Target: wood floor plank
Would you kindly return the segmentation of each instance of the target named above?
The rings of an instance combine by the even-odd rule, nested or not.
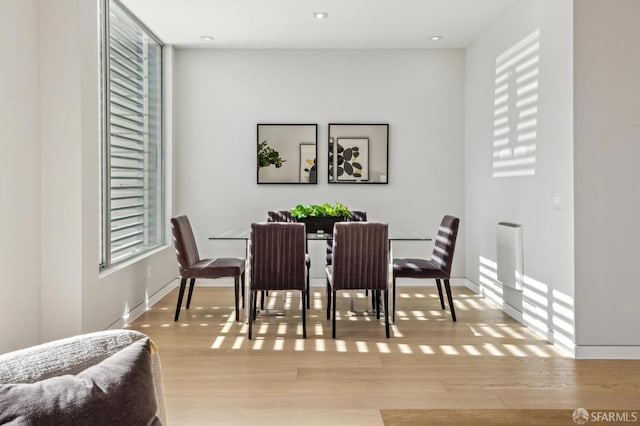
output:
[[[273,294],[269,301],[272,307],[287,307],[285,316],[260,317],[254,326],[255,340],[247,340],[247,324],[235,321],[232,289],[223,287],[197,287],[190,310],[183,309],[178,323],[173,321],[177,292],[173,291],[128,326],[149,335],[158,346],[162,363],[169,422],[173,425],[242,424],[358,425],[477,424],[569,424],[571,411],[579,407],[598,409],[634,409],[640,414],[640,361],[606,360],[574,360],[561,353],[552,345],[506,315],[501,310],[467,289],[454,287],[454,295],[458,321],[452,322],[448,310],[442,310],[434,286],[399,288],[397,322],[392,326],[393,338],[385,339],[383,320],[348,314],[350,297],[340,296],[338,306],[337,340],[331,339],[331,324],[326,320],[324,289],[313,288],[313,308],[309,311],[306,340],[301,338],[300,297],[295,294]],[[371,300],[358,293],[355,299],[360,308],[367,307]],[[526,423],[533,417],[538,423]]]
[[[564,426],[575,424],[572,419],[572,410],[495,410],[480,409],[450,410],[434,409],[436,410],[382,410],[382,415],[385,426],[409,426],[442,425],[472,426],[485,425],[499,426],[503,425],[536,426],[542,425],[549,426],[560,425]]]
[[[337,426],[384,426],[379,410],[375,409],[291,409],[283,410],[279,408],[267,408],[263,409],[249,408],[238,409],[234,408],[221,408],[214,410],[198,407],[190,407],[190,410],[183,410],[183,416],[176,422],[171,423],[185,426],[195,426],[210,425],[223,426],[227,425],[242,426],[253,426],[257,425],[272,426],[293,425],[324,426],[328,425]]]

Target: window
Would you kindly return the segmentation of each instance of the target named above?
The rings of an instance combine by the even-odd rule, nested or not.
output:
[[[164,204],[162,124],[162,44],[150,31],[118,2],[114,0],[106,0],[103,5],[104,16],[102,57],[103,90],[102,95],[103,115],[102,144],[101,251],[100,268],[106,268],[139,255],[163,243]]]

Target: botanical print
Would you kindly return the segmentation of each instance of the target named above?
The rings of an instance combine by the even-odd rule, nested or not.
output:
[[[316,159],[316,145],[314,144],[300,143],[300,182],[309,183],[316,183],[317,178]]]
[[[337,149],[335,160],[336,174],[338,181],[364,181],[368,180],[368,150],[369,138],[338,138]]]

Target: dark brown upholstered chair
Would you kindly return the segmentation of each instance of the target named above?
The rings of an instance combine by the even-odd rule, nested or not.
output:
[[[297,223],[297,219],[292,216],[290,211],[286,210],[279,210],[275,211],[268,211],[268,215],[267,222],[273,222]],[[307,271],[306,282],[307,288],[306,297],[307,308],[310,308],[310,275],[311,259],[308,253],[308,249],[307,244],[305,238],[305,254],[306,252],[305,260]],[[262,306],[264,302],[264,295],[261,301]]]
[[[249,317],[248,338],[252,340],[252,325],[256,317],[256,291],[301,290],[303,337],[306,338],[306,270],[305,259],[306,255],[305,246],[306,242],[305,227],[303,223],[290,223],[272,222],[270,223],[255,223],[251,224],[250,249],[250,312]]]
[[[296,223],[297,219],[292,216],[290,211],[286,210],[274,210],[268,211],[267,218],[267,222],[275,222]]]
[[[376,299],[375,306],[380,306],[379,300],[380,292],[384,294],[385,329],[387,339],[390,335],[389,322],[388,299],[388,257],[389,249],[387,224],[368,222],[339,222],[334,225],[333,244],[333,264],[326,267],[327,275],[327,313],[332,312],[332,337],[336,338],[336,296],[338,290],[371,290]]]
[[[450,284],[450,277],[459,224],[459,219],[449,215],[445,215],[440,225],[436,239],[431,259],[425,259],[403,258],[393,259],[393,319],[395,322],[396,278],[408,278],[435,279],[438,291],[442,309],[445,309],[441,283],[444,279],[445,288],[453,321],[456,321],[456,316],[452,296]]]
[[[239,292],[242,292],[242,304],[244,308],[245,264],[245,258],[230,258],[200,259],[194,235],[188,217],[184,215],[171,219],[171,225],[181,279],[178,301],[174,320],[178,321],[187,280],[190,279],[189,292],[185,309],[189,309],[195,282],[197,278],[213,278],[233,277],[235,281],[235,311],[236,321],[239,321]]]

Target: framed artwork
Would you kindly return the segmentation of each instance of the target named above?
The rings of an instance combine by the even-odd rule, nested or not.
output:
[[[368,172],[369,138],[337,138],[336,157],[336,177],[338,181],[368,181]]]
[[[316,153],[316,144],[306,143],[300,143],[299,169],[300,183],[317,183]]]
[[[370,124],[366,123],[329,123],[328,134],[328,183],[347,184],[388,184],[389,124],[385,123]]]
[[[316,162],[317,154],[317,124],[300,124],[258,123],[257,128],[257,184],[317,184]]]

